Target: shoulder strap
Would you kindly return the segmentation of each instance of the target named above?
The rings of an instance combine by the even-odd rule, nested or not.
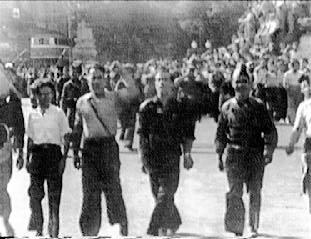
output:
[[[94,104],[93,103],[92,98],[89,98],[88,101],[90,104],[90,105],[92,108],[96,116],[96,117],[103,127],[108,133],[111,137],[112,135],[109,129],[100,117],[96,108]]]

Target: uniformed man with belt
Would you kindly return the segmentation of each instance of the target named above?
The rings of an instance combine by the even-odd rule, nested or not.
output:
[[[74,164],[76,168],[82,167],[82,181],[83,197],[82,212],[80,218],[80,226],[83,236],[97,236],[101,225],[101,195],[103,191],[106,197],[107,213],[110,224],[120,224],[120,234],[124,236],[128,235],[128,228],[126,210],[122,194],[121,184],[119,174],[120,170],[119,147],[115,139],[117,128],[117,108],[121,97],[118,92],[112,92],[107,89],[109,85],[109,78],[105,70],[98,65],[94,65],[89,70],[89,85],[91,92],[86,94],[79,99],[77,103],[77,111],[75,124],[73,132],[73,138]],[[82,134],[84,140],[82,148],[82,162],[80,161],[79,154],[80,142]],[[121,96],[127,97],[125,93]],[[132,90],[128,88],[129,92]]]
[[[12,152],[11,135],[15,137],[16,147],[18,151],[17,165],[18,169],[22,169],[24,161],[23,157],[24,135],[25,131],[24,126],[24,118],[23,116],[21,100],[18,96],[16,90],[8,78],[1,62],[0,65],[0,224],[7,230],[0,236],[14,236],[14,231],[9,221],[9,219],[11,212],[11,201],[7,190],[8,184],[12,175]]]
[[[180,168],[179,167],[182,152],[188,157],[184,157],[184,167],[188,169],[192,168],[193,162],[190,156],[191,145],[188,142],[193,140],[193,133],[188,129],[189,125],[185,121],[186,116],[183,109],[183,104],[177,101],[173,82],[169,73],[161,71],[156,74],[155,80],[155,84],[157,95],[153,98],[147,99],[141,104],[139,112],[139,127],[138,131],[139,137],[139,152],[143,165],[144,172],[148,173],[150,178],[152,193],[155,199],[156,205],[153,211],[147,232],[149,235],[160,236],[171,235],[175,233],[181,224],[181,218],[177,209],[174,203],[174,195],[178,189]]]
[[[49,213],[49,219],[48,232],[50,237],[58,237],[59,229],[59,210],[62,187],[62,177],[65,166],[65,158],[63,157],[61,149],[62,145],[68,146],[69,140],[69,135],[71,131],[68,122],[64,113],[61,109],[51,103],[53,96],[53,90],[54,86],[52,82],[47,79],[39,79],[35,84],[34,91],[38,101],[38,107],[29,113],[27,132],[28,140],[28,152],[26,164],[27,169],[30,174],[30,186],[28,191],[30,198],[31,219],[27,228],[31,231],[36,231],[37,236],[42,236],[43,226],[43,215],[41,202],[44,197],[44,182],[47,181],[48,189]]]
[[[215,143],[219,161],[219,168],[223,170],[222,156],[226,147],[227,149],[227,157],[226,161],[227,175],[229,186],[229,191],[226,196],[226,200],[227,208],[225,216],[225,229],[229,232],[235,233],[238,236],[242,235],[244,230],[244,217],[245,211],[242,198],[243,192],[243,184],[246,184],[250,199],[249,222],[252,234],[256,235],[259,224],[259,217],[261,201],[261,191],[265,165],[271,163],[274,150],[277,144],[277,132],[273,122],[271,119],[265,106],[261,100],[249,96],[251,89],[251,82],[245,64],[237,65],[237,67],[233,74],[233,80],[232,85],[235,91],[235,97],[226,101],[222,107],[217,130]]]

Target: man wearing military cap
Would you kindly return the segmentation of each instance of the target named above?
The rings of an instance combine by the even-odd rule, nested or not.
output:
[[[242,235],[244,230],[244,223],[245,211],[242,198],[243,192],[243,184],[246,184],[249,195],[249,222],[252,234],[256,235],[259,227],[259,218],[261,202],[261,191],[265,165],[271,163],[274,150],[277,144],[277,132],[273,122],[270,117],[266,108],[262,101],[256,98],[250,97],[252,83],[250,79],[245,64],[238,65],[233,74],[233,80],[232,85],[235,91],[235,97],[228,100],[223,104],[219,118],[215,142],[218,156],[220,170],[224,169],[222,158],[225,149],[227,148],[227,157],[226,161],[227,177],[229,185],[229,191],[226,196],[226,203],[227,207],[225,217],[225,227],[226,231],[234,233],[238,236]]]

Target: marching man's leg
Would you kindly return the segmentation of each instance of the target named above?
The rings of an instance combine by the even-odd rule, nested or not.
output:
[[[3,236],[14,236],[14,231],[9,221],[9,219],[11,212],[11,200],[7,190],[8,184],[10,180],[12,173],[12,158],[10,158],[10,159],[0,164],[0,221],[1,223],[4,227],[6,231],[6,235],[0,235]]]

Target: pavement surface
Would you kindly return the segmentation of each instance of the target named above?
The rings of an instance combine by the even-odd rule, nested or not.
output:
[[[224,232],[223,222],[225,207],[225,194],[227,189],[226,174],[218,171],[216,156],[213,143],[217,124],[211,119],[205,118],[196,126],[196,139],[193,151],[193,157],[195,161],[194,168],[188,171],[182,168],[179,188],[175,197],[176,204],[180,211],[183,223],[178,232],[177,237],[188,238],[229,238],[233,236]],[[309,214],[307,198],[301,194],[301,170],[300,159],[302,139],[298,144],[293,155],[287,156],[284,149],[289,139],[290,127],[286,125],[277,125],[279,136],[278,148],[275,153],[273,162],[266,168],[262,195],[263,197],[259,238],[311,238],[311,214]],[[129,237],[146,237],[146,231],[154,204],[147,176],[141,172],[141,164],[136,153],[126,151],[120,142],[121,177],[123,192],[129,220]],[[63,190],[60,211],[60,237],[80,237],[81,235],[78,223],[82,201],[81,171],[74,169],[71,158],[69,157],[63,179]],[[10,220],[14,228],[17,237],[34,236],[26,230],[30,214],[29,205],[29,198],[27,192],[29,184],[29,176],[24,168],[20,172],[14,167],[13,176],[9,185],[9,192],[11,196],[13,209]],[[103,204],[102,226],[99,236],[118,236],[118,226],[109,226],[105,206],[105,201],[103,196]],[[30,108],[29,101],[23,100],[23,108],[26,120]],[[47,197],[42,203],[46,220],[48,212]],[[46,236],[47,221],[45,220],[44,231]],[[248,202],[248,196],[245,192],[244,201]],[[137,147],[137,137],[136,137],[134,147]]]

